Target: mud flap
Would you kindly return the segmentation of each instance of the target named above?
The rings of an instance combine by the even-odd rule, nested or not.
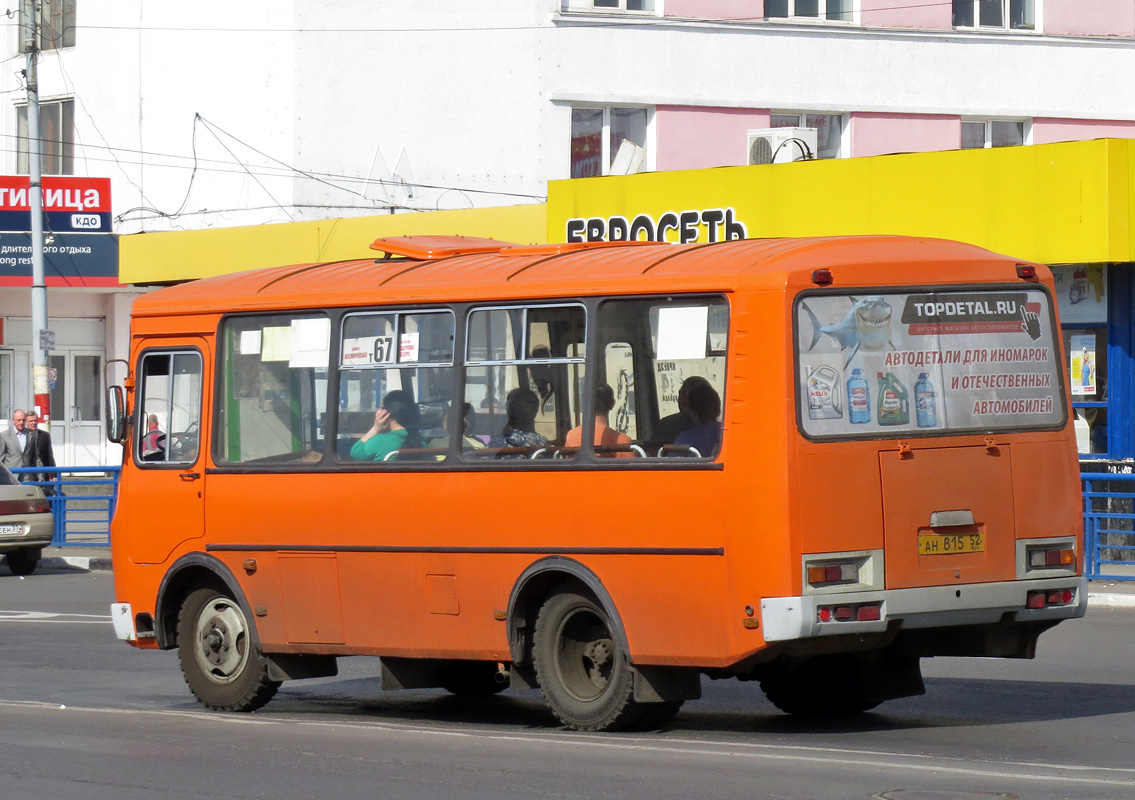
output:
[[[679,702],[698,699],[701,695],[700,672],[692,668],[653,666],[635,666],[634,671],[634,700],[639,703]]]

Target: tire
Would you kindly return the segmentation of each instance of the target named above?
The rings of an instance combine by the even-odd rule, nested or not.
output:
[[[793,715],[807,717],[843,717],[862,713],[878,706],[883,701],[868,696],[861,662],[848,657],[827,656],[811,658],[797,664],[771,667],[760,675],[760,685],[768,699],[780,710]]]
[[[5,559],[9,569],[14,575],[21,576],[31,575],[37,567],[43,550],[39,548],[28,548],[10,552],[6,555]]]
[[[537,679],[547,703],[557,718],[570,729],[584,731],[618,730],[633,726],[639,721],[641,708],[633,699],[633,672],[626,655],[618,646],[611,620],[597,601],[589,595],[568,591],[560,591],[550,597],[540,610],[535,626],[533,652]]]
[[[191,691],[207,709],[248,712],[262,707],[276,694],[280,683],[269,679],[266,659],[260,651],[254,627],[250,625],[239,603],[222,590],[204,588],[193,591],[182,604],[178,620],[178,650],[181,669]]]
[[[497,694],[509,688],[509,684],[498,680],[498,666],[496,662],[456,661],[442,684],[444,689],[459,697],[468,698],[489,697]]]

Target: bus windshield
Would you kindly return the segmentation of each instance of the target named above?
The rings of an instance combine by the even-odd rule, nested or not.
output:
[[[979,431],[1057,428],[1065,424],[1066,411],[1055,324],[1049,297],[1041,288],[1015,288],[902,293],[819,293],[798,297],[794,308],[798,365],[798,409],[802,432],[810,438],[879,437],[899,432],[930,435]]]

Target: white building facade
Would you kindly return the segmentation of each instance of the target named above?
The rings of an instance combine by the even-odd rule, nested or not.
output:
[[[776,157],[851,158],[889,153],[1032,144],[1135,134],[1135,0],[681,0],[497,0],[483,4],[441,0],[428,4],[394,0],[250,0],[244,3],[163,4],[128,0],[41,0],[45,34],[39,72],[47,172],[112,178],[115,234],[124,235],[543,202],[549,180],[643,170],[657,171],[739,165]],[[114,459],[98,443],[82,444],[102,400],[88,374],[126,351],[129,302],[139,289],[122,286],[96,289],[52,287],[48,314],[61,339],[52,431],[70,464]],[[0,285],[0,402],[6,415],[30,401],[30,278]],[[7,22],[7,70],[0,77],[4,174],[26,171],[27,133],[18,18]],[[789,127],[800,141],[774,153]]]

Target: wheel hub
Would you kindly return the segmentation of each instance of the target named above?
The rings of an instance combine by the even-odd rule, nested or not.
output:
[[[592,683],[600,687],[606,684],[613,653],[613,644],[610,639],[599,639],[588,644],[585,648],[583,654],[585,668]]]
[[[202,670],[214,680],[224,683],[230,682],[239,676],[247,658],[247,626],[241,610],[226,599],[218,598],[203,608],[195,628],[198,642],[197,658]]]

